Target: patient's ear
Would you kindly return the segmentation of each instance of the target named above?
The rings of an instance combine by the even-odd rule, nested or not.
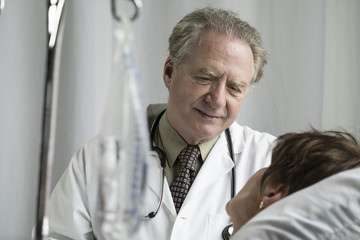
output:
[[[264,190],[264,195],[262,201],[262,208],[265,208],[270,205],[280,200],[285,197],[289,194],[289,186],[288,186],[284,184],[279,184],[281,185],[273,186],[266,186]]]

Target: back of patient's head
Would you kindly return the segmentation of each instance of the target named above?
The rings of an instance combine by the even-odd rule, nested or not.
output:
[[[352,135],[348,133],[336,131],[321,132],[315,131],[300,133],[290,133],[280,136],[274,149],[272,155],[272,162],[270,166],[264,174],[262,178],[262,186],[264,183],[276,186],[282,184],[289,187],[289,194],[309,186],[327,177],[342,171],[358,167],[360,166],[360,146]]]

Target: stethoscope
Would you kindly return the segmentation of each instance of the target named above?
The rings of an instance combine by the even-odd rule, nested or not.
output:
[[[147,215],[142,218],[146,220],[154,218],[157,214],[160,209],[162,203],[163,197],[163,192],[165,177],[165,171],[167,159],[166,155],[163,150],[162,150],[154,145],[155,133],[156,130],[159,124],[161,118],[165,112],[167,110],[163,110],[157,117],[154,122],[151,129],[151,136],[150,134],[152,146],[151,147],[152,151],[155,151],[158,155],[162,169],[162,173],[161,175],[162,179],[160,199],[157,207],[155,211],[151,212]],[[225,133],[231,158],[235,165],[232,140],[230,132],[228,128],[225,131]],[[222,232],[222,236],[224,240],[228,240],[229,239],[233,229],[232,224],[226,227],[225,227],[223,231]],[[231,197],[232,199],[235,195],[235,167],[232,168],[231,185]]]

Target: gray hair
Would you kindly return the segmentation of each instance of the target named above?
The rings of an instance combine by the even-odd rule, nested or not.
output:
[[[206,8],[195,10],[187,15],[176,24],[170,37],[169,38],[169,53],[172,57],[175,68],[180,65],[188,54],[193,44],[198,41],[201,33],[206,30],[213,30],[225,34],[230,37],[234,37],[248,43],[252,51],[254,60],[254,73],[251,84],[257,83],[263,75],[264,66],[267,62],[267,54],[262,44],[262,40],[260,35],[255,28],[251,27],[248,23],[238,18],[234,12],[215,8],[205,7]]]

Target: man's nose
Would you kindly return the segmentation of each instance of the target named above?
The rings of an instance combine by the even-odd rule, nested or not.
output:
[[[210,87],[209,92],[206,97],[206,100],[211,106],[216,107],[224,107],[226,104],[226,83],[219,82],[217,83],[215,85],[215,83]]]

